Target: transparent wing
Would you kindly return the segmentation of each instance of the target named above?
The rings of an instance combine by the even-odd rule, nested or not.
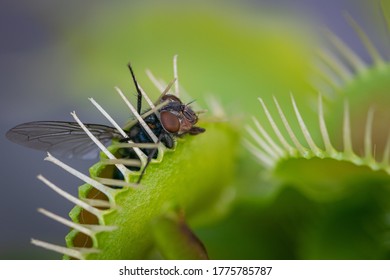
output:
[[[23,123],[9,130],[6,135],[9,140],[15,143],[31,148],[39,150],[47,151],[61,157],[70,158],[93,159],[98,157],[99,153],[99,149],[95,144],[76,122],[48,121],[39,121],[35,122]],[[95,124],[85,124],[92,134],[104,144],[108,145],[113,138],[123,138],[115,128],[103,125]]]

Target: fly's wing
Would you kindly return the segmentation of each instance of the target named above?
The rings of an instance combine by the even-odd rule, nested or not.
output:
[[[96,145],[76,122],[46,121],[38,121],[36,122],[23,123],[9,130],[6,135],[8,139],[15,143],[31,148],[50,152],[61,157],[69,158],[92,159],[97,158],[99,154],[99,149]],[[108,145],[113,138],[123,138],[116,129],[108,126],[96,124],[85,124],[92,134],[104,144]]]

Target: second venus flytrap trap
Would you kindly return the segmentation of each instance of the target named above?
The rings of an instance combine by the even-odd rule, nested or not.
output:
[[[137,105],[133,105],[119,88],[115,88],[131,112],[134,117],[122,128],[94,99],[90,98],[91,102],[107,119],[112,125],[85,124],[79,119],[75,112],[71,113],[76,122],[61,122],[49,121],[25,123],[12,128],[7,134],[7,138],[14,142],[36,149],[48,151],[48,156],[44,159],[53,163],[86,183],[79,188],[79,197],[72,196],[43,175],[37,178],[61,196],[76,205],[69,214],[71,221],[42,208],[38,209],[39,212],[72,229],[66,237],[66,247],[32,239],[33,244],[63,254],[65,258],[84,259],[139,259],[153,256],[169,258],[203,258],[207,257],[202,244],[191,232],[186,223],[201,224],[213,215],[209,214],[229,201],[232,191],[227,186],[232,177],[234,157],[230,154],[223,157],[218,156],[223,151],[235,149],[237,137],[234,129],[226,123],[222,111],[217,102],[212,100],[210,110],[214,117],[204,118],[197,127],[199,111],[191,109],[194,104],[184,103],[179,95],[180,90],[175,55],[174,60],[174,78],[168,85],[157,79],[147,70],[149,77],[162,94],[154,103],[137,82],[133,70],[129,64],[130,71],[137,93]],[[81,173],[55,157],[96,158],[100,153],[100,161],[90,168],[90,176]],[[142,108],[143,99],[149,105],[147,111]],[[186,234],[175,230],[183,227],[188,229]],[[175,243],[183,246],[169,246]],[[169,225],[165,232],[166,220]]]
[[[319,50],[311,81],[316,94],[316,100],[311,96],[307,96],[314,106],[304,106],[297,94],[290,94],[288,102],[276,97],[270,102],[264,97],[259,98],[259,116],[253,117],[253,124],[247,127],[249,136],[245,143],[247,148],[259,161],[265,179],[275,192],[289,191],[300,195],[308,203],[300,213],[299,206],[290,207],[286,216],[290,216],[290,225],[286,219],[286,234],[298,234],[292,238],[295,247],[291,251],[296,259],[389,259],[390,254],[390,129],[389,98],[390,88],[389,37],[390,25],[390,7],[388,1],[377,1],[380,12],[380,23],[384,23],[385,31],[381,34],[386,47],[383,51],[380,46],[381,41],[373,41],[373,30],[365,30],[352,16],[346,15],[346,19],[358,37],[370,59],[365,59],[340,37],[330,31],[324,31],[327,45]],[[297,226],[296,233],[292,230]]]
[[[335,199],[342,195],[349,194],[345,190],[347,184],[351,184],[357,178],[366,179],[372,177],[387,182],[390,171],[389,96],[389,62],[378,51],[369,37],[351,16],[346,15],[346,19],[356,33],[373,62],[368,64],[352,49],[338,37],[330,31],[326,31],[325,35],[331,45],[326,48],[321,48],[318,52],[318,58],[313,81],[314,87],[319,94],[316,108],[318,125],[316,129],[307,127],[308,120],[303,117],[292,94],[290,94],[291,102],[296,121],[293,129],[294,118],[288,118],[277,99],[273,98],[278,117],[274,118],[270,112],[270,107],[259,97],[260,106],[263,110],[265,116],[260,120],[253,118],[255,128],[247,127],[249,133],[254,142],[246,141],[247,147],[266,168],[273,170],[277,177],[283,181],[292,183],[313,198],[322,200]],[[390,15],[383,5],[382,10],[383,18],[386,23],[390,23]],[[312,169],[318,177],[306,175],[308,169]],[[268,130],[264,129],[265,124],[272,128]],[[303,176],[296,176],[300,171]],[[346,172],[340,172],[344,167]]]

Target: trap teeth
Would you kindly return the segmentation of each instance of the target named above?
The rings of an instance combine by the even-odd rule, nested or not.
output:
[[[345,161],[353,163],[357,165],[364,165],[369,167],[373,170],[383,170],[389,174],[390,136],[388,138],[386,146],[379,160],[374,157],[374,148],[372,132],[374,112],[372,108],[367,113],[364,137],[364,151],[362,155],[357,155],[353,148],[353,143],[350,120],[350,115],[348,102],[346,101],[344,107],[344,117],[342,130],[344,150],[339,150],[335,149],[330,139],[324,116],[322,98],[320,95],[318,99],[318,117],[320,134],[323,148],[314,141],[312,134],[307,127],[292,95],[291,101],[297,121],[299,125],[300,132],[304,137],[305,143],[297,137],[296,132],[292,128],[289,121],[275,97],[274,100],[278,115],[282,122],[287,133],[288,137],[282,134],[281,130],[277,125],[264,102],[260,97],[259,100],[266,117],[274,133],[274,138],[266,131],[260,121],[253,117],[254,128],[248,125],[247,130],[253,141],[246,139],[244,143],[248,149],[262,164],[268,168],[275,168],[279,162],[291,158],[304,158],[308,159],[315,158],[327,158]]]

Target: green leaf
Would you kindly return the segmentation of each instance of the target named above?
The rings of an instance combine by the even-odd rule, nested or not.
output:
[[[238,143],[238,136],[235,130],[227,123],[221,122],[203,122],[199,125],[207,129],[205,133],[194,136],[189,136],[179,139],[174,151],[166,150],[161,162],[151,163],[138,187],[119,189],[113,193],[112,198],[114,206],[104,210],[100,220],[85,210],[81,210],[78,206],[73,209],[70,215],[75,222],[117,226],[117,230],[108,232],[98,232],[91,237],[72,231],[66,238],[69,247],[82,247],[86,245],[100,250],[100,253],[85,254],[86,259],[136,259],[145,258],[153,248],[153,237],[151,229],[151,223],[154,219],[172,211],[173,207],[180,207],[186,214],[187,220],[193,225],[197,225],[212,221],[228,209],[230,200],[226,200],[227,194],[231,194],[230,184],[234,175],[235,165],[235,153]],[[109,168],[101,162],[91,168],[91,177],[112,176],[113,168]],[[94,198],[100,195],[91,186],[85,185],[80,188],[80,197]]]

